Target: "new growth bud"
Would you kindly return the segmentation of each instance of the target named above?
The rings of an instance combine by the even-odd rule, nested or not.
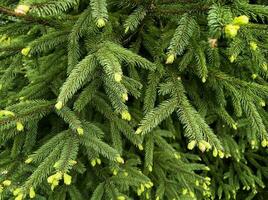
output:
[[[105,19],[101,18],[97,20],[96,24],[98,28],[101,28],[105,26],[106,24]]]

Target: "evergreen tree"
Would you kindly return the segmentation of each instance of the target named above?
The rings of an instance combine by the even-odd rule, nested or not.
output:
[[[268,99],[268,0],[61,0],[0,0],[0,171],[0,199],[79,200],[123,200],[138,199],[145,200],[236,199],[240,200],[267,199],[268,165],[268,116],[266,103]]]

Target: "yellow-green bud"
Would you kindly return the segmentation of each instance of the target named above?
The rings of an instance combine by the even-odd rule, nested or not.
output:
[[[51,185],[51,190],[53,191],[55,187],[59,185],[59,181],[57,180],[53,180],[52,184]]]
[[[22,189],[20,188],[16,188],[13,192],[14,197],[15,196],[19,195],[22,191]]]
[[[20,14],[23,15],[28,14],[26,13],[30,10],[30,6],[26,5],[19,5],[14,9],[16,10],[14,10],[16,14]]]
[[[209,189],[206,183],[203,183],[203,187],[205,190],[209,190]]]
[[[236,56],[232,55],[229,59],[232,64],[236,59]]]
[[[256,145],[256,140],[251,140],[251,145],[254,146]]]
[[[100,165],[101,164],[101,160],[102,159],[98,158],[95,160],[98,162],[96,163]]]
[[[266,71],[267,71],[267,63],[263,63],[262,66],[263,70]]]
[[[153,170],[152,166],[150,164],[148,167],[149,172],[152,172]]]
[[[152,188],[153,186],[154,185],[152,181],[149,181],[148,183],[148,185],[149,183]]]
[[[172,64],[174,62],[175,58],[175,54],[172,54],[168,55],[168,56],[166,60],[166,64]]]
[[[70,185],[72,180],[72,177],[66,173],[65,172],[63,176],[64,182],[66,185]]]
[[[202,83],[205,83],[206,81],[206,77],[202,77]]]
[[[219,156],[221,159],[224,158],[224,154],[220,149],[218,152]]]
[[[115,160],[119,163],[123,163],[122,164],[124,163],[124,159],[120,156],[119,156],[115,158],[117,159]]]
[[[61,110],[63,106],[63,102],[62,101],[58,101],[56,105],[55,104],[55,108],[58,110]]]
[[[16,122],[16,129],[19,131],[23,131],[24,129],[24,127],[22,123],[20,122]]]
[[[142,133],[142,129],[140,128],[138,128],[135,133],[135,134],[139,134]]]
[[[195,195],[191,190],[189,193],[190,197],[194,198],[195,196]]]
[[[209,171],[210,171],[210,169],[207,165],[205,168],[204,166],[204,170]]]
[[[140,189],[137,189],[137,195],[140,196],[141,196],[142,192]]]
[[[11,185],[11,181],[9,180],[5,180],[1,183],[5,186],[6,186],[6,187]]]
[[[193,140],[189,142],[187,146],[188,149],[191,150],[195,147],[197,142],[195,141],[197,140]]]
[[[123,196],[119,196],[118,195],[117,200],[125,200],[125,197]]]
[[[106,24],[105,19],[101,18],[97,20],[96,24],[98,28],[101,28],[105,26]]]
[[[253,42],[250,42],[250,47],[254,52],[258,47],[258,46],[255,42],[251,41]]]
[[[69,164],[72,165],[78,164],[77,163],[77,161],[73,160],[69,160]]]
[[[92,167],[95,167],[96,163],[96,160],[94,159],[92,159],[91,162]]]
[[[22,200],[24,195],[23,194],[19,194],[15,199],[16,200]]]
[[[118,172],[115,168],[113,171],[113,175],[115,176],[119,173]]]
[[[265,140],[262,140],[261,145],[262,147],[266,147],[267,145],[267,140],[263,139]]]
[[[58,180],[62,179],[62,173],[60,172],[56,172],[58,173],[54,174],[54,178]]]
[[[131,116],[129,112],[127,111],[123,111],[121,114],[121,118],[125,120],[130,121],[131,120]]]
[[[225,33],[227,37],[233,38],[237,35],[238,31],[240,28],[240,26],[238,25],[229,24],[225,26]]]
[[[76,129],[78,134],[79,135],[83,135],[84,133],[84,132],[83,128],[80,127]]]
[[[205,141],[203,142],[207,150],[211,149],[212,148],[211,144]]]
[[[143,151],[144,149],[142,144],[138,144],[138,147],[140,151]]]
[[[256,74],[252,74],[252,76],[251,76],[254,81],[258,76],[257,74]]]
[[[199,181],[197,179],[195,182],[196,187],[197,186],[199,186]]]
[[[114,76],[114,80],[117,82],[121,82],[122,78],[122,74],[120,73],[115,73]]]
[[[213,157],[217,157],[218,153],[218,150],[215,148],[214,147],[213,153]]]
[[[58,162],[57,162],[52,166],[55,168],[59,168],[60,163]]]
[[[203,152],[206,150],[206,145],[204,140],[202,140],[198,143],[198,147],[202,153]]]
[[[29,196],[31,199],[35,197],[36,195],[36,194],[33,187],[31,187],[29,191]]]
[[[245,25],[249,23],[249,18],[247,16],[243,15],[242,16],[236,17],[234,18],[233,23],[236,25]]]
[[[27,48],[24,48],[21,50],[21,54],[25,56],[28,56],[31,49],[30,47],[25,47]]]
[[[146,199],[149,199],[150,197],[149,192],[147,192],[146,195]]]
[[[124,172],[124,176],[126,176],[127,178],[128,174],[127,172],[126,172]]]
[[[205,177],[205,180],[208,182],[212,181],[211,180],[211,178],[209,177]]]
[[[265,107],[266,105],[265,101],[262,100],[260,103],[260,106]]]
[[[151,182],[146,183],[144,184],[147,189],[151,188],[152,187]]]
[[[125,28],[125,33],[127,33],[128,32],[130,28],[128,27]]]
[[[231,126],[234,128],[232,129],[237,130],[237,124],[236,123]]]
[[[185,195],[188,193],[188,189],[185,188],[182,190],[182,194]]]
[[[125,92],[122,96],[123,101],[128,101],[128,94],[126,93]]]
[[[177,159],[180,159],[181,157],[179,153],[174,153],[174,157]]]

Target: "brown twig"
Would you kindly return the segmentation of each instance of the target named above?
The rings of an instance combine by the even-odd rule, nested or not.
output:
[[[10,9],[2,6],[0,6],[0,13],[4,14],[5,15],[16,17],[23,20],[33,23],[36,23],[45,25],[55,27],[56,23],[53,22],[53,24],[51,21],[45,20],[41,18],[35,17],[28,15],[17,13]]]

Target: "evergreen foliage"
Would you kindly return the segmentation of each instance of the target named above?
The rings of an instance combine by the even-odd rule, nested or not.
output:
[[[230,199],[247,200],[268,198],[267,184],[268,178],[268,115],[267,111],[268,91],[268,4],[266,0],[80,0],[0,0],[0,200],[15,199],[61,200],[65,199],[76,200],[125,200],[136,199],[147,200]]]

